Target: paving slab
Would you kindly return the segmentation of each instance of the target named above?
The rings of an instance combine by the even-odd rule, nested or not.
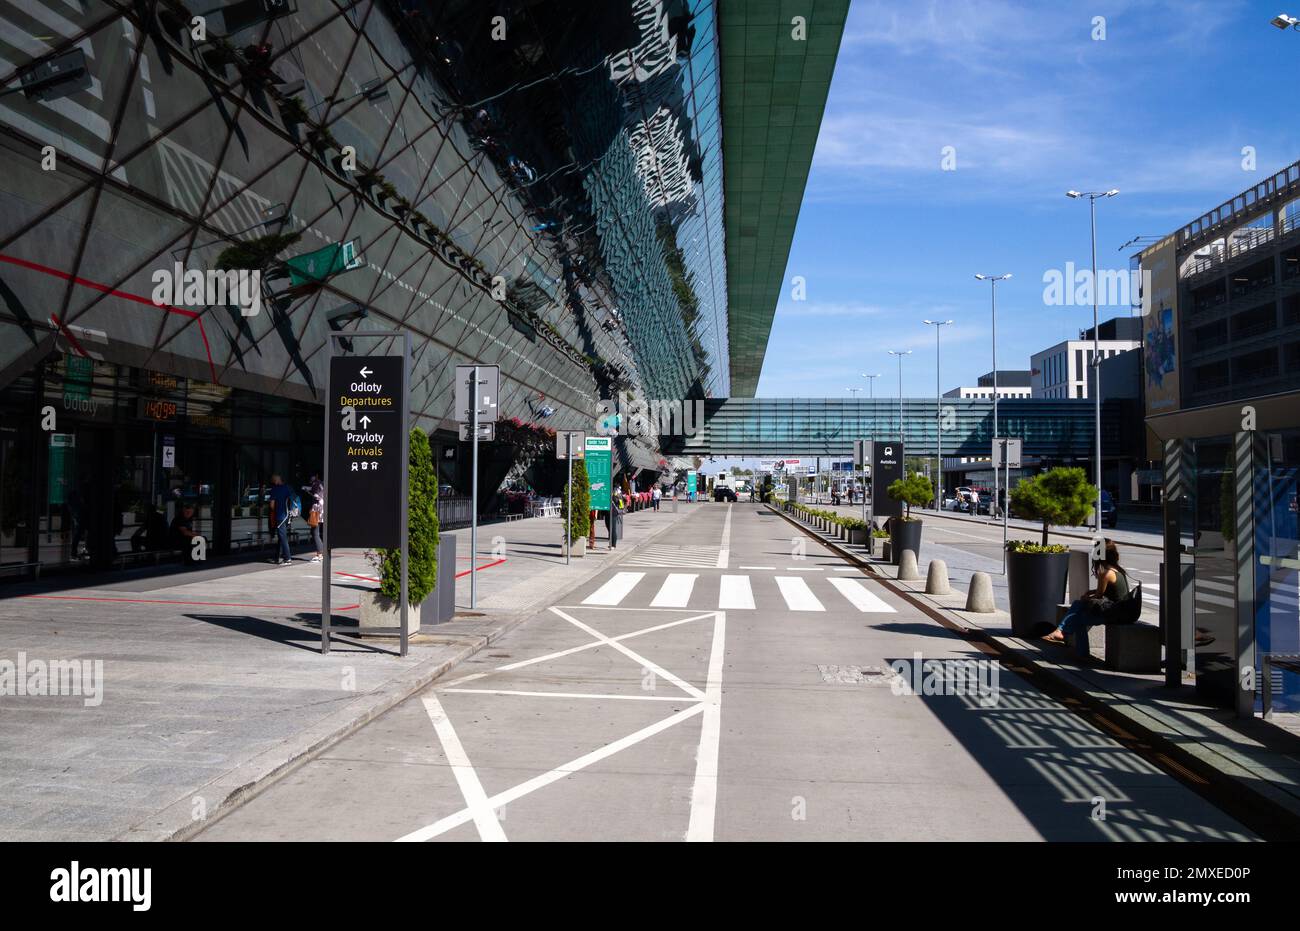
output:
[[[470,561],[468,529],[450,531],[458,540],[457,617],[448,623],[424,626],[404,658],[396,654],[396,640],[336,635],[329,655],[319,653],[321,565],[302,553],[286,568],[245,558],[205,567],[80,578],[58,577],[6,588],[0,603],[0,661],[86,660],[87,682],[100,684],[95,695],[0,695],[0,778],[8,814],[0,817],[0,840],[181,839],[412,694],[528,618],[538,605],[574,588],[708,507],[668,507],[625,515],[623,539],[612,552],[600,526],[595,551],[564,565],[561,520],[537,517],[482,526],[476,560]],[[374,570],[361,551],[338,551],[333,558],[335,624],[357,616],[357,591],[375,587]],[[475,611],[468,610],[470,564],[478,566],[479,598]]]

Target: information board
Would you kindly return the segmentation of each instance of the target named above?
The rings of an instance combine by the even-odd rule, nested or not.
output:
[[[405,443],[403,419],[403,359],[399,356],[348,356],[331,358],[326,428],[329,432],[329,463],[327,495],[328,530],[331,548],[360,547],[398,548],[401,544],[401,515],[398,504]]]
[[[590,489],[591,510],[608,511],[611,506],[612,462],[612,437],[594,437],[588,436],[585,442],[585,457]]]
[[[902,441],[885,441],[875,440],[872,449],[872,509],[874,517],[901,517],[903,513],[903,502],[890,498],[887,493],[888,487],[896,480],[904,478],[904,450]]]

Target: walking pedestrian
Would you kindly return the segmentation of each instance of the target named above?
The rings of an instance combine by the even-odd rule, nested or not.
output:
[[[657,512],[660,510],[660,503],[662,495],[662,487],[656,484],[652,490],[652,502],[653,510]]]
[[[313,543],[316,551],[311,562],[322,562],[324,548],[323,543],[325,527],[325,491],[323,483],[319,475],[313,475],[310,483],[306,489],[312,500],[307,518],[307,524],[311,527]]]
[[[271,488],[269,495],[271,510],[271,519],[276,529],[278,548],[278,555],[274,562],[281,566],[290,565],[291,561],[288,537],[291,519],[300,511],[300,501],[289,486],[285,484],[279,474],[273,474],[271,478]]]

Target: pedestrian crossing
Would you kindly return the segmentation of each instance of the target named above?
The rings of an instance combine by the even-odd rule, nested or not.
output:
[[[721,561],[720,549],[717,545],[653,544],[645,547],[625,560],[620,564],[629,567],[681,569],[694,568],[725,568],[725,561]]]
[[[638,571],[618,571],[580,602],[586,606],[633,608],[637,607],[718,610],[755,610],[758,605],[784,608],[792,612],[811,613],[842,609],[845,604],[861,613],[896,613],[895,609],[860,580],[838,576],[817,577],[797,575],[752,576],[739,574],[707,575],[672,572],[661,578]]]

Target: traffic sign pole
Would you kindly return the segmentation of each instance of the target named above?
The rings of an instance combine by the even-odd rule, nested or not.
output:
[[[567,565],[571,564],[572,498],[572,432],[566,432],[566,453],[568,477],[566,488],[567,503],[566,512],[565,556]]]
[[[472,444],[471,528],[470,606],[471,610],[476,609],[477,575],[477,532],[478,526],[477,513],[478,471],[478,415],[479,367],[475,364],[472,371],[469,396],[471,408]]]
[[[409,608],[408,585],[409,539],[409,402],[407,387],[409,383],[409,362],[411,349],[410,332],[403,330],[401,411],[400,430],[400,448],[401,473],[397,502],[401,521],[400,546],[400,654],[405,657],[408,652],[408,616]]]

